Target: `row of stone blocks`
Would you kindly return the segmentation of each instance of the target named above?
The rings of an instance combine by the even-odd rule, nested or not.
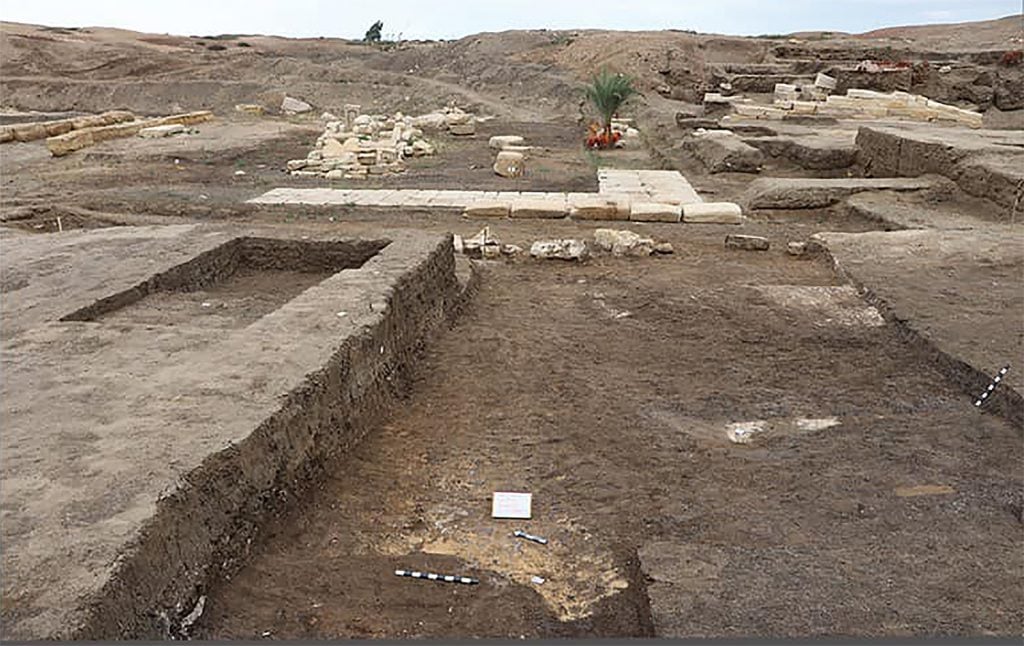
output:
[[[525,199],[512,201],[492,200],[479,200],[466,206],[463,214],[469,217],[489,217],[523,219],[561,219],[567,217],[578,220],[629,221],[637,222],[742,224],[743,219],[742,212],[738,204],[723,202],[682,204],[630,201],[626,199],[607,196],[595,196],[562,202],[557,200]]]
[[[134,120],[136,116],[130,111],[109,111],[96,115],[89,115],[78,117],[39,122],[33,122],[0,126],[0,144],[11,141],[26,142],[67,134],[72,131],[111,125]]]
[[[53,156],[63,156],[78,150],[108,140],[133,136],[143,129],[161,126],[177,124],[186,126],[207,121],[213,118],[213,113],[209,111],[197,111],[164,117],[136,120],[113,124],[72,130],[61,135],[49,137],[46,141],[47,147]]]

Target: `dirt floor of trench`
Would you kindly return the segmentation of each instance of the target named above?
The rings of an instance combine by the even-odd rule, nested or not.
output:
[[[406,405],[333,468],[327,481],[286,520],[270,528],[249,567],[213,587],[196,635],[208,638],[262,638],[650,636],[655,633],[645,587],[653,580],[639,571],[636,552],[654,541],[669,541],[733,554],[714,577],[733,593],[688,610],[674,630],[693,635],[950,634],[1013,633],[1023,624],[1019,558],[1021,447],[1017,431],[998,418],[982,415],[931,364],[913,352],[820,262],[732,252],[697,239],[672,258],[598,261],[588,265],[490,264],[470,310],[425,354]],[[490,519],[492,491],[530,491],[534,497],[534,519],[520,522]],[[458,586],[395,577],[397,567],[478,576],[479,586]],[[730,424],[765,419],[769,430],[747,446],[727,439]],[[838,576],[799,577],[799,568],[827,568],[842,562]],[[515,539],[514,528],[549,538],[547,547]],[[905,496],[921,484],[952,493]],[[748,588],[751,577],[770,583]],[[794,553],[807,560],[794,569]]]

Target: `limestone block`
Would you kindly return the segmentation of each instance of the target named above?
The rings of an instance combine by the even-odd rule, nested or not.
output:
[[[682,206],[675,204],[652,202],[632,202],[630,209],[630,220],[644,222],[668,222],[677,223],[681,221],[682,213]]]
[[[634,256],[649,256],[654,250],[655,244],[653,239],[643,237],[629,230],[597,229],[594,233],[595,243],[598,248],[608,251],[617,256],[629,255]]]
[[[567,202],[559,199],[529,198],[521,198],[512,202],[510,215],[512,218],[556,219],[564,218],[567,214]]]
[[[185,132],[185,126],[178,124],[163,125],[144,128],[138,131],[138,136],[142,138],[161,138],[183,133]]]
[[[503,177],[512,178],[516,178],[523,175],[525,168],[525,159],[522,153],[511,151],[502,151],[497,154],[495,163],[493,169],[495,173]]]
[[[445,115],[437,112],[415,117],[412,124],[413,126],[427,130],[438,130],[446,126],[446,122]]]
[[[782,119],[788,111],[773,107],[749,104],[738,103],[733,105],[734,110],[738,115],[760,119]]]
[[[463,215],[469,217],[509,217],[511,210],[511,206],[508,201],[496,200],[485,200],[481,199],[470,203],[465,208]]]
[[[450,127],[454,125],[463,125],[473,123],[474,119],[473,115],[469,113],[460,111],[456,112],[451,112],[445,115],[443,115],[445,124]]]
[[[835,90],[837,86],[837,79],[823,73],[818,73],[814,82],[815,87],[828,90]]]
[[[264,115],[264,106],[257,104],[238,104],[234,106],[236,112],[258,116]]]
[[[13,136],[16,140],[22,142],[26,142],[48,137],[46,127],[43,123],[37,123],[18,124],[12,127]]]
[[[285,96],[281,105],[281,110],[286,113],[292,113],[297,114],[309,112],[313,109],[311,105],[302,100],[287,96]]]
[[[530,253],[532,257],[543,259],[584,260],[590,255],[585,242],[581,240],[569,239],[558,239],[556,240],[535,241],[531,246]]]
[[[73,128],[73,123],[68,120],[59,120],[54,122],[49,122],[44,124],[47,136],[56,136],[70,132]]]
[[[573,219],[582,220],[629,220],[630,213],[628,199],[599,196],[570,196],[569,201],[570,215]]]
[[[14,138],[13,131],[9,128],[5,127],[0,129],[0,143],[4,143],[15,140]]]
[[[448,128],[451,134],[457,136],[468,136],[475,135],[475,124],[471,121],[463,123],[450,124]]]
[[[688,223],[740,224],[743,222],[742,210],[738,204],[726,202],[703,202],[699,203],[685,204],[681,207],[683,211],[682,221]]]
[[[498,135],[490,137],[488,144],[491,149],[501,150],[510,145],[517,146],[524,144],[524,138],[516,135]]]
[[[731,234],[726,237],[725,244],[726,248],[763,251],[769,249],[769,240],[763,237],[747,235]]]

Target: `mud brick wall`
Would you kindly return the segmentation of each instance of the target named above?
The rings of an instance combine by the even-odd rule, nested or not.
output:
[[[359,273],[368,295],[380,297],[370,305],[377,316],[348,336],[340,339],[327,364],[310,374],[284,398],[279,408],[244,440],[208,457],[173,492],[158,501],[155,515],[137,541],[117,563],[114,576],[90,606],[82,626],[57,637],[78,639],[165,638],[175,635],[181,620],[212,581],[239,571],[268,521],[280,516],[322,478],[326,466],[384,420],[392,408],[410,390],[410,372],[420,347],[446,322],[459,301],[451,237],[431,240],[429,246],[400,272],[395,270],[396,242],[368,262]]]

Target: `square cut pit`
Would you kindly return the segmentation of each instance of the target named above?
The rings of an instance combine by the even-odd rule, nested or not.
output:
[[[133,287],[97,301],[64,317],[62,321],[102,321],[115,324],[172,326],[181,324],[209,328],[231,329],[244,327],[277,309],[306,290],[340,271],[359,268],[389,243],[378,240],[339,241],[315,241],[246,237],[240,237],[196,256]]]

